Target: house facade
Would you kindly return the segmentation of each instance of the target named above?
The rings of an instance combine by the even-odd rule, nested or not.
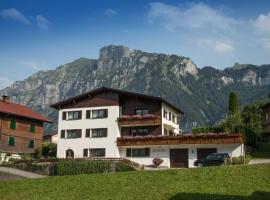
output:
[[[57,141],[58,137],[57,132],[53,132],[45,135],[43,135],[43,142],[52,143],[57,144]]]
[[[3,96],[0,102],[0,153],[16,154],[23,153],[33,153],[35,149],[40,148],[42,144],[43,126],[44,122],[51,122],[41,115],[26,107],[22,105],[11,102],[7,96]]]
[[[151,165],[153,158],[158,157],[164,160],[162,166],[173,167],[193,167],[193,161],[206,155],[212,152],[226,152],[233,156],[239,156],[244,154],[242,137],[238,134],[216,134],[202,135],[182,134],[180,127],[180,123],[183,112],[178,108],[162,98],[148,95],[103,87],[63,101],[50,106],[59,110],[57,152],[57,157],[62,158],[75,157],[73,158],[94,157],[125,158],[144,165]]]

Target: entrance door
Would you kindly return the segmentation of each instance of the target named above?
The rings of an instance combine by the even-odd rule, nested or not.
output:
[[[187,168],[188,166],[188,149],[170,149],[170,164],[172,168]]]
[[[215,148],[198,148],[197,151],[197,158],[198,160],[202,160],[206,158],[206,156],[212,153],[217,153],[217,149]]]

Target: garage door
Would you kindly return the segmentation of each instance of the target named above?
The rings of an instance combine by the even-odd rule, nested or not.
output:
[[[188,166],[188,149],[170,149],[170,164],[172,168],[187,168]]]
[[[198,148],[197,151],[197,159],[201,160],[205,159],[207,155],[213,153],[217,153],[217,149],[215,148]]]

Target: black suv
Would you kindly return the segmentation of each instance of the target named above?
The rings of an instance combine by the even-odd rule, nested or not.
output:
[[[226,161],[225,160],[229,158],[230,158],[228,153],[212,153],[208,155],[207,156],[205,159],[201,160],[197,160],[194,162],[194,166],[201,167],[209,166],[224,165]]]

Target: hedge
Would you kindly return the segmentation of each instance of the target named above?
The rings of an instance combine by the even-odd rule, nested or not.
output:
[[[60,160],[60,161],[53,163],[50,169],[50,175],[55,176],[71,175],[84,174],[107,173],[110,172],[114,172],[131,171],[135,169],[123,162],[107,161],[88,161],[68,160]]]

